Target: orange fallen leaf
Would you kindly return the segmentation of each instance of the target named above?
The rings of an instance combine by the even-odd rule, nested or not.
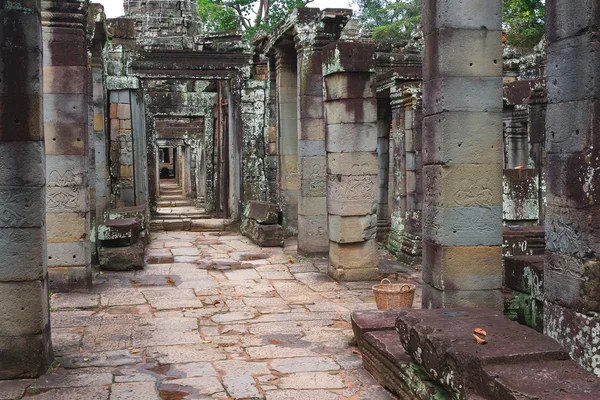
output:
[[[487,336],[486,330],[485,332],[483,329],[479,328],[476,328],[472,331],[475,333],[482,336]]]
[[[481,345],[487,344],[487,341],[484,339],[474,334],[473,335],[473,336],[476,342]]]

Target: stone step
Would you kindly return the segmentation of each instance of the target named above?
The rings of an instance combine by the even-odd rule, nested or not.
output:
[[[193,201],[192,201],[188,199],[183,199],[181,200],[158,200],[157,203],[157,207],[175,207],[188,206],[192,206],[194,205]]]
[[[510,320],[494,310],[486,309],[458,308],[456,309],[371,311],[352,313],[352,324],[365,366],[381,384],[402,398],[428,399],[432,398],[481,399],[584,399],[600,398],[600,379],[579,366],[557,342],[535,331]],[[478,345],[473,337],[473,328],[481,328],[487,332],[485,345]],[[427,397],[425,387],[437,396]],[[411,362],[407,362],[406,355],[410,356]]]

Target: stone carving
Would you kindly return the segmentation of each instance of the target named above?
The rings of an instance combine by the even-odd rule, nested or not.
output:
[[[0,224],[4,226],[11,226],[20,227],[25,223],[26,217],[24,210],[21,204],[23,201],[27,201],[27,199],[20,196],[12,190],[8,189],[0,189]]]
[[[49,178],[47,184],[48,187],[68,187],[83,186],[83,174],[75,174],[72,170],[68,170],[61,174],[59,171],[55,170],[49,173]]]
[[[480,179],[476,181],[472,181],[469,179],[464,179],[460,181],[459,187],[454,196],[455,204],[462,207],[469,206],[480,206],[491,205],[493,198],[492,190],[489,185],[489,181],[484,179]]]
[[[547,249],[561,252],[579,257],[583,257],[590,250],[583,238],[584,227],[580,226],[579,221],[575,220],[567,209],[554,208],[553,212],[549,212],[546,218],[546,233]]]

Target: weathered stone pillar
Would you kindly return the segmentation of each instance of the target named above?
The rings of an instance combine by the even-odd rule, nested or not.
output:
[[[425,38],[423,69],[424,92],[423,97],[423,182],[424,188],[423,227],[424,243],[423,266],[423,306],[428,308],[467,306],[502,308],[502,258],[501,254],[502,230],[502,11],[501,1],[466,0],[461,2],[431,0],[423,3],[423,27]]]
[[[279,189],[284,216],[284,225],[288,234],[296,234],[298,226],[298,195],[299,191],[298,168],[298,149],[297,96],[297,71],[296,50],[291,46],[277,49],[277,86],[279,119],[278,119]]]
[[[572,2],[564,0],[547,1],[547,94],[548,104],[546,117],[547,173],[546,244],[547,249],[544,273],[544,332],[568,348],[572,356],[589,370],[600,376],[598,336],[600,323],[600,140],[600,0],[584,1],[574,8]]]
[[[389,182],[390,180],[390,143],[391,117],[390,98],[378,98],[377,103],[378,119],[377,123],[378,129],[377,149],[378,155],[378,207],[377,240],[386,243],[390,228]]]
[[[10,2],[0,2],[0,106],[0,260],[0,357],[0,379],[35,377],[44,372],[52,360],[49,317],[46,258],[45,211],[45,162],[42,121],[42,54],[40,9],[39,2],[18,0]]]
[[[373,63],[374,47],[368,44],[345,42],[340,42],[324,47],[323,73],[325,82],[325,115],[327,134],[327,205],[329,228],[329,275],[338,280],[347,281],[372,280],[378,275],[378,261],[376,235],[377,225],[377,198],[378,176],[377,143],[377,105]]]
[[[323,96],[322,49],[309,46],[304,46],[298,52],[298,137],[298,169],[300,181],[300,192],[298,208],[298,253],[306,256],[322,254],[327,254],[329,248],[327,229],[326,180],[326,162],[325,129]]]
[[[42,18],[44,49],[44,121],[46,156],[46,185],[48,260],[50,287],[52,291],[88,290],[91,286],[90,217],[88,174],[88,56],[85,26],[88,2],[84,0],[64,0],[42,2]]]

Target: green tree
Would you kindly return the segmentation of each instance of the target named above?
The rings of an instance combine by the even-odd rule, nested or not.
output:
[[[385,42],[394,42],[402,44],[406,43],[410,38],[412,32],[418,28],[421,22],[421,0],[355,0],[354,2],[359,8],[359,17],[363,25],[372,31],[374,40]]]
[[[504,28],[507,34],[507,43],[514,46],[532,48],[543,38],[545,30],[544,17],[545,19],[545,0],[503,0],[503,22]]]
[[[244,31],[246,36],[250,37],[260,30],[271,31],[289,12],[295,8],[303,7],[314,0],[199,0],[199,14],[205,31],[212,32],[239,29]]]

